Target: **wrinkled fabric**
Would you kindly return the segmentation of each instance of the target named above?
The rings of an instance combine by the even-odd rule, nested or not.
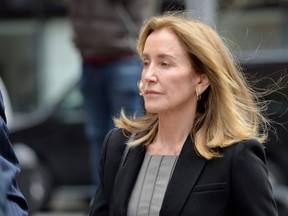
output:
[[[20,171],[19,163],[17,158],[12,148],[8,135],[8,130],[6,124],[6,119],[4,111],[4,106],[3,102],[2,95],[0,95],[0,165],[2,173],[1,181],[3,181],[4,187],[3,185],[6,195],[6,216],[28,216],[28,206],[26,201],[23,195],[17,185],[16,178]]]

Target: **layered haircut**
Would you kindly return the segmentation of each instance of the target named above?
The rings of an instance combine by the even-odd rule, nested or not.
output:
[[[264,107],[262,107],[256,96],[257,95],[248,84],[239,66],[236,64],[234,59],[220,35],[209,26],[198,20],[190,18],[185,14],[169,14],[153,17],[146,21],[140,31],[139,39],[137,45],[138,52],[141,58],[147,37],[153,32],[165,28],[172,30],[184,45],[196,72],[200,73],[204,73],[209,77],[210,86],[202,93],[201,100],[198,101],[197,111],[193,127],[190,134],[194,142],[195,148],[198,154],[207,159],[221,156],[218,149],[225,147],[242,140],[255,139],[262,143],[266,140],[269,123],[262,113]],[[148,144],[152,142],[157,134],[158,126],[158,114],[146,112],[144,116],[139,118],[127,117],[122,109],[120,118],[114,118],[115,126],[121,128],[130,133],[136,133],[135,140],[127,144],[133,146],[141,144]],[[141,94],[142,88],[141,81],[139,87]]]

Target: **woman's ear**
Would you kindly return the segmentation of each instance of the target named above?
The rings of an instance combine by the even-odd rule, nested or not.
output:
[[[200,77],[197,88],[197,93],[201,95],[205,90],[209,87],[210,83],[208,76],[204,73],[202,73],[201,72]]]

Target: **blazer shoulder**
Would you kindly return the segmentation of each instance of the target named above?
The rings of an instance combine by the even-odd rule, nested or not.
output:
[[[117,128],[115,128],[111,130],[106,134],[103,144],[102,153],[102,159],[106,158],[105,159],[106,163],[108,162],[109,164],[117,164],[120,160],[122,157],[122,155],[126,146],[126,142],[128,141],[129,136],[127,136],[123,129]]]
[[[104,145],[106,145],[109,150],[118,149],[123,149],[123,146],[124,148],[129,137],[127,133],[127,136],[125,132],[123,129],[119,128],[115,128],[111,130],[106,134],[106,136],[104,140]]]
[[[266,161],[266,155],[264,149],[264,145],[257,141],[258,140],[251,139],[250,140],[246,140],[240,141],[235,143],[230,146],[223,149],[223,160],[226,161],[230,161],[232,174],[233,173],[237,175],[243,172],[243,176],[247,176],[247,170],[251,170],[250,171],[254,170],[254,174],[258,172],[259,172],[260,168],[265,174],[267,172]]]
[[[230,176],[231,180],[231,203],[233,203],[233,207],[232,212],[237,212],[236,216],[237,215],[266,215],[276,215],[277,208],[273,199],[273,196],[271,184],[269,180],[268,171],[266,164],[266,158],[264,149],[264,145],[260,143],[256,140],[251,139],[238,142],[231,146],[226,149],[231,152],[230,155],[232,163],[231,164]]]
[[[258,141],[254,139],[248,139],[250,140],[245,140],[237,142],[228,147],[227,148],[226,152],[230,152],[234,155],[245,155],[250,154],[255,155],[260,158],[264,161],[266,160],[264,148],[264,145],[262,144]]]

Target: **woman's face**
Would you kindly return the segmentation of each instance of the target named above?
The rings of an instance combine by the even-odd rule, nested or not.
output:
[[[148,112],[155,113],[163,113],[179,111],[195,109],[197,104],[196,88],[201,80],[201,75],[195,72],[190,60],[187,52],[182,44],[174,32],[168,29],[161,29],[151,33],[146,40],[142,56],[143,66],[142,76],[143,90],[143,94],[145,103],[145,107]]]

